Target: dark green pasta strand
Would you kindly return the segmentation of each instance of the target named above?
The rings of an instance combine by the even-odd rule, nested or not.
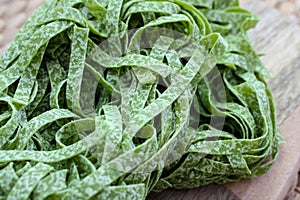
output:
[[[53,170],[53,167],[43,164],[39,163],[30,169],[23,175],[20,178],[14,186],[10,192],[7,198],[8,200],[17,198],[18,199],[22,200],[23,199],[25,200],[29,198],[31,191],[33,190],[40,180],[42,178],[51,171]]]

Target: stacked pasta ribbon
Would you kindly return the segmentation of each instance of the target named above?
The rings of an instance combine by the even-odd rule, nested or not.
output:
[[[266,172],[275,161],[282,138],[278,130],[273,97],[263,77],[270,75],[251,46],[245,31],[255,26],[258,20],[255,15],[239,7],[237,0],[108,0],[46,0],[23,26],[9,48],[0,59],[0,199],[145,199],[149,192],[172,188],[193,188],[212,183],[222,183],[255,177]]]

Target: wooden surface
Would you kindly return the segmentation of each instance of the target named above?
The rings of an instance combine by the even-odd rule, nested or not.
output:
[[[12,41],[19,29],[23,24],[26,20],[33,12],[43,1],[44,0],[0,0],[0,55],[4,54],[3,53],[8,47],[11,41]]]
[[[294,18],[298,23],[300,26],[300,1],[298,0],[262,0],[272,7],[275,8],[283,14],[291,18]],[[242,0],[245,1],[250,1],[248,0]]]
[[[255,48],[258,52],[267,54],[262,59],[265,64],[276,77],[274,80],[268,80],[273,91],[277,105],[278,115],[281,130],[286,139],[287,143],[281,147],[281,153],[279,158],[268,174],[262,176],[251,180],[245,180],[235,183],[223,185],[211,185],[204,187],[191,190],[168,190],[158,194],[151,194],[148,200],[161,199],[172,199],[176,200],[183,199],[191,200],[206,199],[231,199],[236,200],[240,199],[276,200],[280,200],[289,194],[289,200],[300,199],[294,191],[297,181],[298,173],[300,166],[300,131],[300,68],[300,0],[241,0],[241,5],[258,14],[261,20],[258,26],[250,32],[250,37],[253,42]],[[43,0],[0,0],[0,56],[6,48],[16,33],[25,20]]]
[[[249,34],[254,46],[259,53],[264,53],[262,60],[266,66],[272,73],[275,77],[275,79],[269,81],[276,100],[279,124],[282,124],[283,122],[289,115],[300,103],[300,82],[298,81],[300,77],[300,67],[299,63],[300,57],[300,27],[296,18],[291,18],[286,16],[264,3],[252,1],[245,1],[244,6],[258,14],[261,20],[255,29],[251,30]]]
[[[299,195],[293,191],[298,181],[297,175],[300,168],[300,83],[300,33],[299,20],[295,17],[287,16],[283,14],[286,12],[280,12],[272,8],[266,4],[254,1],[247,1],[245,4],[246,7],[259,15],[261,21],[256,28],[250,32],[250,37],[253,42],[255,48],[261,53],[267,54],[262,59],[264,63],[275,76],[275,80],[268,80],[274,95],[276,103],[278,119],[281,131],[285,137],[286,143],[282,145],[280,155],[277,161],[268,173],[260,177],[250,180],[245,180],[238,183],[227,184],[228,188],[235,193],[242,199],[265,199],[280,200],[287,196],[291,198],[300,199]],[[291,14],[297,5],[290,8]]]

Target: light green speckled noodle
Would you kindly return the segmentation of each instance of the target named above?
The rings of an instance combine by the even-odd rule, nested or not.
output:
[[[136,200],[145,199],[149,192],[172,188],[193,188],[212,183],[222,183],[255,177],[266,172],[277,158],[279,145],[283,140],[278,130],[273,97],[263,78],[270,75],[262,64],[247,38],[246,31],[255,26],[258,20],[255,15],[239,7],[237,0],[220,1],[212,0],[46,0],[21,29],[9,48],[0,59],[0,199],[127,199]],[[159,31],[173,30],[187,36],[178,39],[167,34],[155,35]],[[148,38],[146,43],[140,42],[144,37]],[[199,119],[192,116],[191,112],[196,113]],[[214,72],[218,72],[220,76],[216,77]],[[226,101],[221,100],[226,94]]]

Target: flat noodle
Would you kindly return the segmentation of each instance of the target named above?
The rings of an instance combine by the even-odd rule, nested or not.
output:
[[[267,172],[278,156],[278,149],[283,140],[278,130],[274,102],[271,92],[264,80],[264,76],[271,76],[259,59],[248,40],[246,32],[258,22],[258,18],[253,14],[239,7],[237,0],[153,0],[149,1],[133,0],[47,0],[26,22],[9,48],[0,59],[0,183],[0,199],[130,199],[135,200],[145,199],[151,191],[159,191],[169,188],[193,188],[213,183],[222,183],[255,177]]]

